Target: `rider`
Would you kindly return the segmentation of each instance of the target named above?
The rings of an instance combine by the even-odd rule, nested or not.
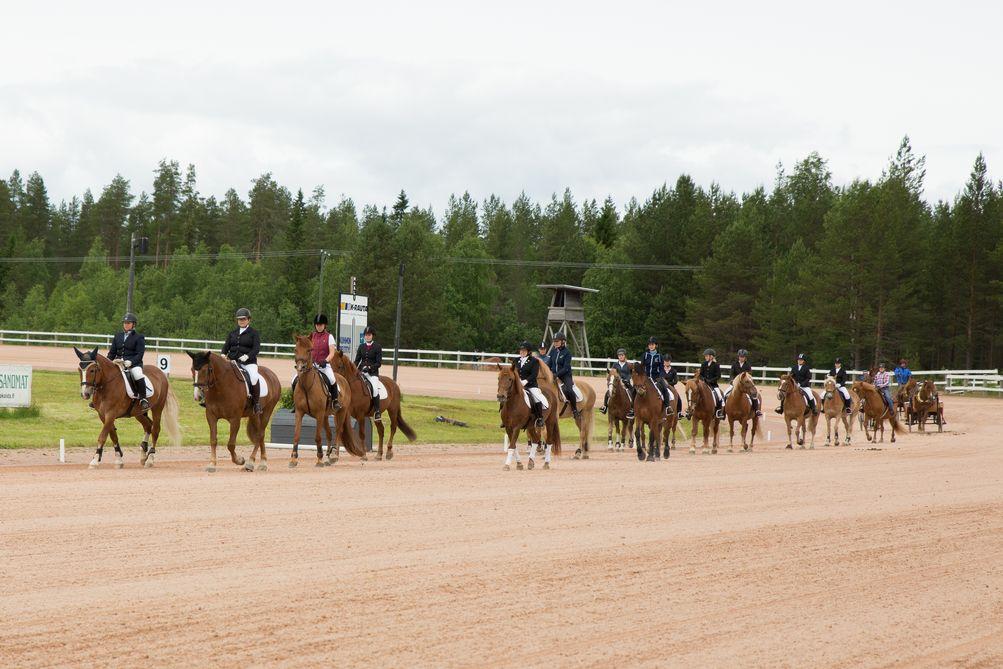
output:
[[[382,363],[382,350],[380,345],[374,341],[375,328],[368,324],[364,331],[364,342],[359,345],[354,362],[361,372],[369,377],[373,377],[378,380],[380,367]],[[376,422],[381,422],[380,396],[373,385],[373,392],[374,414],[372,419]]]
[[[700,376],[708,386],[710,386],[715,403],[715,417],[719,419],[724,419],[723,408],[723,397],[719,388],[718,383],[720,379],[720,366],[716,359],[716,352],[711,347],[704,350],[704,360],[701,364],[700,371]]]
[[[731,383],[725,391],[724,394],[725,401],[733,388],[733,384],[736,378],[741,374],[747,372],[751,375],[752,371],[752,367],[748,360],[748,352],[745,348],[737,350],[737,361],[731,364],[730,377]],[[760,409],[760,399],[757,392],[749,395],[756,416],[762,417],[762,412]]]
[[[236,361],[241,368],[247,372],[251,385],[250,389],[254,414],[262,413],[260,402],[260,379],[258,371],[257,356],[260,350],[260,337],[258,332],[250,326],[251,315],[249,309],[241,307],[235,313],[237,328],[228,333],[226,340],[222,348],[222,353],[228,358]]]
[[[894,411],[894,405],[890,390],[890,374],[886,369],[886,363],[882,361],[879,365],[878,371],[874,377],[874,385],[882,396],[890,411]]]
[[[845,413],[852,414],[851,398],[848,390],[846,386],[847,376],[846,371],[842,365],[842,358],[836,357],[833,366],[829,371],[829,376],[834,377],[837,388],[843,401],[844,409]]]
[[[630,398],[631,404],[627,411],[626,418],[630,419],[634,417],[633,408],[634,391],[631,381],[631,375],[632,367],[631,363],[626,360],[626,350],[620,347],[617,351],[617,360],[613,363],[612,368],[616,370]],[[600,411],[602,414],[606,414],[608,410],[608,404],[610,397],[610,392],[608,388],[604,399],[604,403]]]
[[[314,365],[323,375],[328,385],[332,407],[335,411],[342,408],[338,393],[338,388],[331,363],[338,349],[334,337],[327,331],[328,317],[324,314],[318,314],[314,320],[314,330],[311,334],[312,350],[312,357]],[[293,379],[292,388],[294,392],[298,376]]]
[[[669,400],[670,394],[663,378],[663,359],[661,355],[657,350],[658,342],[656,337],[652,336],[648,338],[647,348],[642,359],[642,363],[646,374],[654,384],[662,399],[663,410],[667,416],[669,409]]]
[[[898,365],[894,370],[894,374],[897,385],[901,388],[905,386],[909,381],[912,375],[912,373],[908,366],[908,362],[905,358],[901,358]]]
[[[566,338],[563,332],[558,332],[553,339],[554,351],[551,355],[550,366],[562,389],[564,394],[572,409],[572,413],[575,419],[580,418],[580,413],[577,407],[577,402],[572,375],[572,356],[566,345]]]
[[[812,378],[812,372],[806,361],[806,354],[800,352],[797,356],[796,364],[790,368],[790,374],[801,389],[806,389],[801,391],[805,397],[813,416],[818,416],[818,409],[815,402],[814,395],[810,390],[810,386]],[[781,414],[783,413],[783,400],[775,411]]]
[[[531,344],[527,341],[523,341],[519,347],[519,358],[517,362],[520,378],[529,397],[536,427],[544,427],[543,408],[539,400],[530,389],[538,388],[538,376],[540,360],[530,354]]]
[[[137,319],[133,313],[129,312],[123,316],[122,323],[123,329],[115,334],[108,355],[108,360],[122,359],[122,366],[127,370],[130,377],[134,382],[133,387],[139,400],[142,410],[147,411],[151,408],[146,397],[146,379],[143,369],[143,358],[145,350],[145,339],[143,335],[135,331]]]
[[[538,356],[537,356],[541,363],[549,368],[551,367],[551,357],[548,352],[549,350],[545,343],[542,342],[538,348]]]
[[[671,355],[666,354],[663,358],[663,373],[662,378],[665,385],[669,390],[670,395],[675,395],[676,411],[679,418],[683,418],[682,402],[681,395],[674,392],[678,379],[678,374],[676,369],[672,367]]]

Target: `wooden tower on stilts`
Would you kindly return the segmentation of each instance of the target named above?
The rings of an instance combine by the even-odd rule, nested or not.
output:
[[[574,355],[578,357],[590,358],[583,302],[583,298],[586,293],[599,293],[597,289],[561,284],[538,284],[538,288],[550,290],[553,292],[551,304],[548,310],[547,323],[541,345],[551,349],[554,335],[563,331]]]

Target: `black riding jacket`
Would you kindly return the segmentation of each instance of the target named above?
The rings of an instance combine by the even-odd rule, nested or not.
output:
[[[143,335],[133,331],[127,334],[124,330],[116,333],[107,357],[111,360],[119,358],[130,362],[133,367],[142,367],[145,350],[145,339]]]
[[[676,385],[678,382],[678,374],[675,368],[670,367],[667,371],[663,369],[663,377],[662,377],[667,385],[672,386]]]
[[[380,345],[374,341],[370,346],[365,343],[360,344],[354,361],[357,367],[364,373],[374,376],[378,375],[380,367],[382,363],[382,350]]]
[[[730,377],[732,381],[739,375],[744,372],[749,372],[751,375],[752,369],[751,365],[747,359],[745,363],[734,362],[731,366],[731,375]]]
[[[631,385],[632,364],[628,361],[620,362],[616,360],[613,364],[614,369],[617,371],[623,384],[627,386]]]
[[[791,368],[790,373],[791,375],[800,386],[805,388],[810,387],[812,376],[811,370],[807,363],[806,363],[799,368],[796,364]]]
[[[654,381],[656,381],[663,376],[663,360],[661,355],[657,350],[646,350],[642,358],[643,366],[648,377]]]
[[[846,385],[847,376],[845,368],[841,367],[838,371],[834,366],[829,370],[829,375],[834,377],[837,385],[838,386],[842,387]]]
[[[709,362],[705,361],[701,363],[700,376],[707,384],[713,388],[717,388],[721,376],[720,371],[720,365],[716,360]]]
[[[538,376],[540,360],[531,355],[526,358],[524,363],[521,359],[516,362],[518,369],[520,378],[523,382],[525,389],[538,388]]]
[[[555,348],[551,355],[551,362],[550,366],[555,376],[562,381],[569,381],[572,377],[572,369],[571,365],[572,359],[572,355],[565,345],[564,347],[559,348]]]
[[[242,334],[239,328],[232,330],[227,336],[227,338],[222,348],[222,353],[228,358],[246,364],[257,364],[257,356],[260,351],[260,337],[258,332],[249,325]],[[249,358],[245,361],[240,361],[239,358],[245,354]]]

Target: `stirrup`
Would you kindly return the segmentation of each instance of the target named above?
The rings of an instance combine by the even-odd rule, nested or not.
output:
[[[377,411],[374,413],[373,420],[375,422],[382,422],[381,415],[382,411]]]
[[[604,415],[607,413],[608,409],[607,405],[600,408],[600,413]]]
[[[263,412],[260,403],[260,401],[255,401],[254,404],[253,410],[255,414],[262,414]]]
[[[536,418],[535,423],[536,428],[540,428],[544,427],[545,423],[544,419],[542,417],[540,418]]]
[[[774,411],[778,414],[783,414],[783,410],[782,406],[778,406]]]
[[[140,400],[140,406],[143,411],[149,411],[150,409],[150,405],[148,399],[145,398],[145,397]]]
[[[632,420],[636,417],[633,410],[629,410],[626,415],[627,420]]]

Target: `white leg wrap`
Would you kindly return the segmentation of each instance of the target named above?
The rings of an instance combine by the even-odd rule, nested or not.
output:
[[[528,448],[528,458],[534,461],[537,449],[537,444],[533,442],[530,442]]]
[[[511,465],[515,456],[515,449],[507,449],[507,455],[505,465]]]
[[[544,456],[544,460],[547,464],[551,462],[551,457],[552,445],[548,443],[545,447]]]
[[[512,449],[514,453],[515,460],[517,463],[521,462],[521,457],[518,451],[517,447]]]

